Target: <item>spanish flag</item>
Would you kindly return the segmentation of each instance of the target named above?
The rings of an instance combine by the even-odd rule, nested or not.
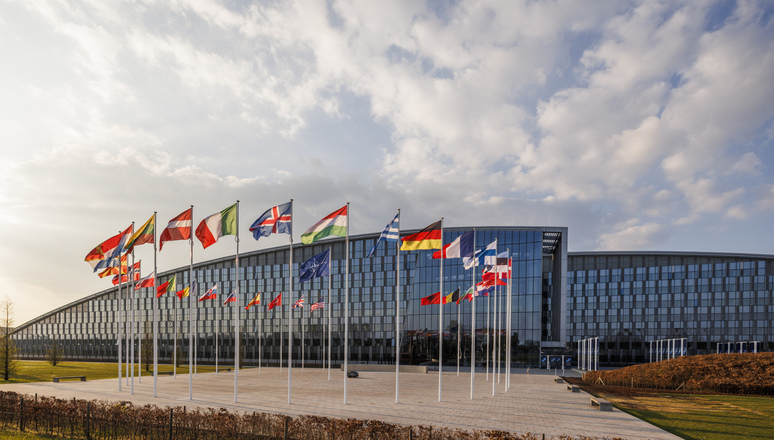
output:
[[[190,287],[188,286],[186,286],[183,290],[175,292],[180,300],[189,296],[190,291]]]
[[[402,238],[401,251],[422,250],[442,249],[442,220],[439,221],[432,224],[417,233]]]
[[[245,310],[248,310],[251,306],[260,304],[260,301],[261,293],[258,293],[250,302],[245,308]]]

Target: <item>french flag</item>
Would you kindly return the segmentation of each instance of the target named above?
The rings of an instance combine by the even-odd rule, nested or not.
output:
[[[433,253],[433,259],[439,259],[473,257],[474,251],[474,244],[473,242],[474,234],[472,230],[460,236],[442,249]]]

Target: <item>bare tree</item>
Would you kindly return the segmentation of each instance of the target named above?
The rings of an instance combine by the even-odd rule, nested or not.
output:
[[[62,361],[62,350],[59,344],[57,339],[53,339],[49,348],[47,352],[47,361],[53,366],[55,366]]]
[[[0,305],[0,373],[5,381],[9,380],[10,376],[15,374],[19,368],[19,364],[17,360],[17,350],[10,335],[13,330],[13,303],[7,295]]]

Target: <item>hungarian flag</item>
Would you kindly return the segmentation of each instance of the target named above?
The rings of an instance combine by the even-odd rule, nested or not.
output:
[[[159,250],[163,249],[163,245],[166,241],[185,240],[190,239],[192,226],[192,207],[172,219],[169,222],[165,229],[161,233],[159,241]]]
[[[449,244],[444,246],[442,250],[437,251],[433,253],[433,259],[439,259],[471,257],[475,254],[474,253],[473,231],[470,231],[458,237],[452,242]]]
[[[202,301],[206,300],[215,299],[217,298],[217,284],[213,286],[213,287],[206,291],[204,295],[198,299],[198,301]]]
[[[236,223],[237,217],[237,204],[234,204],[220,212],[207,217],[200,223],[196,229],[195,234],[202,244],[205,249],[216,242],[221,237],[227,235],[237,235],[237,229]]]
[[[459,305],[459,303],[467,299],[470,303],[473,299],[473,289],[472,287],[465,293],[466,294],[458,299],[457,298],[456,304]]]
[[[236,291],[234,291],[227,297],[224,303],[224,305],[231,302],[236,302]]]
[[[427,305],[438,304],[440,303],[440,292],[437,292],[421,299],[421,306]]]
[[[126,245],[127,252],[131,252],[134,246],[150,243],[154,243],[155,235],[155,215],[152,215],[149,220],[130,237]]]
[[[251,306],[260,304],[260,301],[261,293],[258,293],[248,304],[245,308],[245,310],[248,310]]]
[[[282,293],[279,294],[279,295],[268,304],[268,309],[266,310],[270,310],[275,307],[281,305],[281,301]]]
[[[106,240],[98,245],[87,254],[84,260],[91,265],[95,272],[110,267],[119,266],[118,258],[123,251],[126,243],[131,236],[132,226],[129,226],[126,230]]]
[[[149,275],[144,278],[140,280],[140,282],[136,285],[134,290],[141,288],[153,287],[155,280],[155,272],[151,272]]]
[[[442,220],[440,220],[428,226],[419,232],[402,238],[402,244],[400,250],[402,251],[421,250],[440,249],[442,242],[441,229],[442,231]]]
[[[284,233],[291,234],[292,220],[291,222],[292,201],[284,204],[273,207],[265,212],[250,226],[249,231],[253,233],[254,238],[257,240],[262,236],[268,236],[273,233]]]
[[[348,224],[347,217],[347,213],[348,205],[346,205],[338,210],[333,212],[326,216],[302,234],[301,238],[302,244],[310,244],[323,238],[332,235],[346,237]]]
[[[165,282],[158,286],[157,287],[157,298],[159,298],[166,293],[172,291],[172,292],[176,291],[176,276],[172,277]]]

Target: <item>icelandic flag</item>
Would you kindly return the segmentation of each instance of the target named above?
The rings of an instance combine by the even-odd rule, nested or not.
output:
[[[464,269],[469,269],[475,266],[482,265],[495,265],[497,262],[497,239],[496,239],[483,250],[477,250],[472,258],[463,258]]]
[[[473,231],[469,231],[459,237],[449,244],[443,247],[443,249],[433,253],[433,259],[445,258],[469,258],[474,256],[474,243],[473,241],[474,235]]]
[[[292,221],[291,217],[292,205],[292,201],[284,204],[273,207],[265,212],[251,225],[249,229],[253,234],[254,238],[257,240],[262,236],[268,236],[273,233],[284,233],[291,234]]]
[[[385,228],[381,234],[377,241],[370,251],[366,257],[372,257],[375,253],[379,245],[382,241],[393,242],[398,242],[399,238],[399,219],[400,213],[398,213],[393,219]]]
[[[217,285],[216,283],[213,287],[206,291],[204,295],[198,299],[198,301],[202,301],[212,299],[216,299],[217,297]]]
[[[224,303],[224,305],[231,302],[236,302],[236,291],[233,291],[226,299]]]
[[[322,277],[329,276],[330,262],[330,250],[327,250],[315,256],[301,264],[299,271],[299,282],[304,282],[317,277]]]

